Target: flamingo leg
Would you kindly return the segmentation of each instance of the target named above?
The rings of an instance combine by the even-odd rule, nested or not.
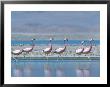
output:
[[[46,59],[47,57],[47,62],[48,60],[48,53]]]
[[[58,62],[59,56],[58,54],[57,60]]]
[[[63,59],[60,52],[60,56],[63,61]]]
[[[25,55],[24,53],[24,57],[25,59]]]
[[[63,57],[61,55],[60,53],[60,55],[63,62]]]
[[[14,57],[11,57],[16,61],[18,60]]]

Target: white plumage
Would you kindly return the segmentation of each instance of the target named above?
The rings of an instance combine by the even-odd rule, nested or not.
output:
[[[12,53],[16,54],[22,52],[21,50],[16,50],[12,51]]]
[[[49,47],[46,48],[41,51],[46,54],[44,55],[46,56],[47,54],[47,56],[51,53],[52,49],[52,45],[51,40],[52,42],[53,38],[50,38],[49,43]],[[48,58],[47,59],[48,61]]]
[[[23,49],[23,52],[29,53],[30,51],[31,53],[35,45],[33,41],[36,39],[32,39],[32,41],[31,39],[32,43],[31,47],[27,47]]]
[[[90,53],[92,49],[92,41],[93,41],[95,40],[91,39],[90,39],[89,43],[90,41],[90,46],[89,46],[85,48],[84,47],[83,53],[86,54]]]
[[[86,47],[83,52],[84,53],[90,52],[91,50],[91,48],[90,47]]]
[[[90,47],[88,47],[84,49],[83,53],[88,52],[90,49]]]
[[[80,48],[76,50],[76,53],[81,53],[83,50],[83,48]]]
[[[66,45],[65,41],[69,41],[68,40],[67,38],[64,38],[64,47],[57,48],[54,52],[55,53],[59,54],[61,57],[61,54],[65,52],[66,48],[67,45]]]
[[[63,48],[59,48],[55,50],[55,52],[59,52],[65,49]]]
[[[47,48],[43,49],[44,52],[46,52],[50,50],[50,48]]]
[[[83,45],[85,41],[82,41],[81,44],[83,46],[77,49],[76,49],[75,53],[76,51],[76,54],[81,54],[83,51],[84,50]]]
[[[31,47],[29,48],[24,48],[23,51],[27,51],[33,49]]]

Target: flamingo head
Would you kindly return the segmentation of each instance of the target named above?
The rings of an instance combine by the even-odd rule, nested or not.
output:
[[[51,41],[54,39],[52,38],[48,39]]]
[[[81,44],[84,44],[85,41],[82,41]]]
[[[68,41],[68,37],[67,39],[65,36],[64,41]]]
[[[32,40],[33,41],[37,39],[34,38],[30,40]]]
[[[93,43],[94,47],[96,45],[94,40],[93,39],[92,37],[89,41],[92,43]]]
[[[89,41],[94,41],[92,37]]]
[[[32,40],[31,38],[32,44],[32,46],[36,46],[35,45],[34,41],[36,40],[34,37]]]
[[[18,45],[21,46],[23,46],[23,44]]]

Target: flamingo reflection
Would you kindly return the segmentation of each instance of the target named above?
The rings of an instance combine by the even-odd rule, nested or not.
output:
[[[90,75],[90,64],[86,63],[87,64],[79,64],[77,68],[76,69],[76,76],[79,77],[89,77]]]
[[[50,64],[44,64],[44,76],[47,77],[51,77],[52,75],[52,70],[50,66],[48,65]]]
[[[56,76],[59,77],[63,77],[64,75],[64,69],[62,64],[60,65],[58,65],[56,69]]]
[[[13,71],[13,76],[15,77],[19,77],[23,76],[23,74],[22,69],[18,68],[15,68]]]
[[[23,72],[24,72],[24,76],[32,76],[32,71],[33,71],[32,67],[33,67],[30,63],[26,63],[28,64],[25,64]]]

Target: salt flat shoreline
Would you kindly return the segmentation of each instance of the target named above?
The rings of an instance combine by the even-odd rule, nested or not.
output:
[[[53,53],[54,50],[60,47],[64,47],[62,46],[61,46],[57,45],[59,46],[55,45],[54,44],[53,49],[51,53],[47,56],[44,54],[42,50],[50,46],[44,46],[46,45],[40,46],[38,46],[38,45],[34,47],[33,51],[28,54],[23,53],[17,56],[18,55],[11,55],[13,59],[13,57],[15,57],[21,59],[43,59],[41,60],[47,59],[47,58],[51,60],[52,59],[59,59],[57,58],[61,59],[62,59],[62,58],[66,60],[67,59],[71,59],[69,60],[74,59],[72,60],[80,59],[78,60],[83,59],[99,59],[100,57],[100,45],[94,46],[93,47],[91,51],[91,53],[84,55],[86,54],[83,54],[79,55],[75,53],[75,50],[79,48],[81,46],[67,46],[67,47],[66,51],[62,54],[61,55],[61,56],[58,54]],[[12,51],[15,50],[20,49],[20,50],[27,47],[32,47],[30,46],[11,46]]]

